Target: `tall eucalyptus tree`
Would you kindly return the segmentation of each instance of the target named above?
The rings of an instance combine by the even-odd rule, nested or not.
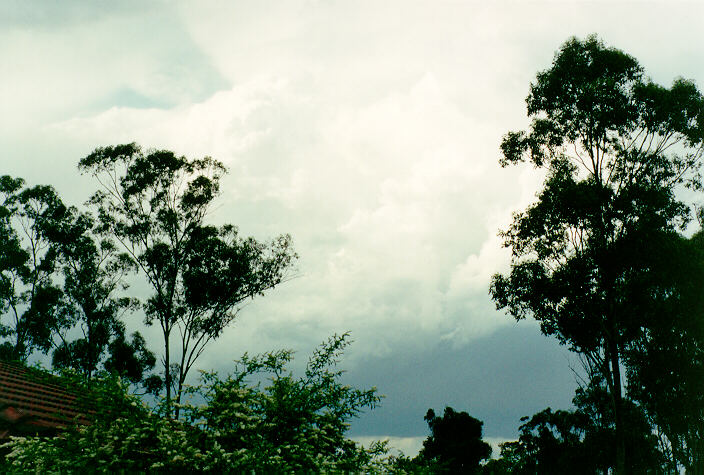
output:
[[[528,115],[533,118],[529,131],[509,132],[502,141],[502,166],[528,161],[547,170],[547,178],[536,202],[523,211],[515,214],[513,224],[503,234],[505,246],[512,249],[512,265],[508,275],[495,275],[489,290],[497,306],[518,319],[531,316],[540,322],[542,331],[557,338],[583,357],[590,370],[601,375],[606,382],[615,419],[618,474],[626,471],[628,466],[623,418],[623,356],[651,318],[659,317],[648,312],[648,298],[664,298],[668,292],[649,279],[652,259],[662,242],[668,242],[689,221],[689,207],[675,195],[681,185],[702,189],[699,168],[704,140],[704,99],[693,82],[677,78],[669,89],[646,79],[640,64],[632,57],[590,36],[586,40],[570,39],[559,49],[550,68],[539,73],[526,100]]]
[[[206,224],[205,218],[220,190],[220,181],[226,170],[222,163],[211,158],[189,160],[164,150],[143,151],[133,143],[97,149],[79,162],[79,169],[94,176],[101,187],[89,201],[97,208],[101,232],[120,242],[149,282],[152,292],[144,307],[147,324],[158,323],[163,334],[164,354],[164,385],[168,413],[173,412],[172,391],[176,390],[176,402],[180,400],[187,374],[210,341],[218,337],[235,318],[243,302],[265,292],[285,280],[297,256],[293,250],[290,236],[282,235],[267,243],[240,237],[236,227],[228,224],[219,228]],[[178,332],[178,349],[175,356],[172,347],[174,330]],[[178,417],[178,404],[174,412]]]

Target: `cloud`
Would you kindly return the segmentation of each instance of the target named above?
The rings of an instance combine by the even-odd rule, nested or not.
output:
[[[492,451],[491,458],[496,459],[500,458],[501,449],[500,445],[503,443],[515,440],[516,439],[511,439],[500,437],[484,437],[483,440],[491,445]]]
[[[261,124],[248,124],[254,112],[264,110],[270,103],[270,97],[281,86],[264,78],[226,90],[218,91],[203,101],[170,108],[153,108],[113,107],[96,115],[74,118],[56,123],[51,127],[69,136],[79,136],[97,143],[121,143],[137,141],[151,148],[171,148],[179,153],[191,156],[211,155],[222,159],[228,164],[232,163],[232,158],[248,150],[265,135],[270,133],[268,126]]]
[[[486,292],[489,276],[506,261],[506,255],[496,248],[497,215],[506,216],[516,201],[514,192],[530,189],[535,183],[519,173],[503,171],[497,166],[495,145],[480,138],[499,134],[459,108],[445,92],[445,84],[429,71],[405,89],[366,103],[341,106],[300,77],[281,78],[259,77],[218,92],[200,102],[166,109],[115,107],[96,115],[66,120],[51,126],[64,135],[107,144],[134,141],[150,146],[169,148],[190,156],[213,155],[232,169],[224,184],[224,196],[214,218],[243,224],[243,232],[266,238],[285,231],[293,235],[302,258],[302,276],[277,298],[268,298],[246,310],[237,330],[226,334],[225,340],[235,338],[251,320],[258,327],[266,321],[279,330],[269,332],[274,344],[291,324],[318,329],[317,334],[349,330],[378,354],[390,353],[396,344],[429,341],[435,335],[463,342],[486,334],[501,325],[494,315]],[[411,331],[401,335],[391,329],[403,324]]]
[[[224,84],[221,77],[190,39],[179,19],[170,9],[140,8],[114,8],[102,10],[93,6],[79,8],[75,2],[61,7],[57,13],[51,4],[34,5],[31,9],[22,3],[14,8],[8,8],[0,32],[0,53],[8,67],[4,69],[0,94],[3,110],[0,120],[4,134],[21,132],[25,127],[34,128],[48,122],[65,119],[67,114],[92,114],[126,101],[140,106],[149,105],[171,106],[186,101],[202,99]]]
[[[4,172],[25,176],[31,183],[52,183],[76,205],[86,199],[95,184],[75,172],[76,161],[97,146],[133,141],[193,157],[211,155],[231,168],[211,220],[239,224],[242,233],[264,239],[290,232],[301,257],[299,276],[243,309],[238,322],[208,349],[199,362],[203,368],[225,369],[239,354],[287,347],[307,352],[331,333],[351,330],[357,343],[350,349],[348,361],[353,368],[368,365],[359,381],[393,380],[406,359],[425,354],[431,361],[423,367],[437,388],[419,388],[416,378],[421,361],[405,369],[405,389],[418,391],[415,410],[426,411],[431,397],[438,407],[451,397],[458,408],[476,392],[488,421],[501,419],[503,425],[490,434],[504,436],[524,413],[514,401],[508,409],[494,407],[509,384],[519,394],[549,362],[539,361],[514,373],[515,348],[470,368],[473,380],[504,378],[501,386],[480,383],[454,391],[455,376],[471,366],[463,358],[490,340],[493,346],[512,345],[510,319],[496,312],[487,292],[492,273],[507,270],[508,256],[496,234],[510,223],[511,213],[531,203],[542,177],[529,167],[500,169],[497,162],[502,134],[526,126],[524,99],[536,72],[549,67],[554,52],[567,37],[597,32],[610,44],[634,54],[657,80],[668,83],[676,73],[696,79],[702,75],[704,44],[697,38],[701,6],[688,3],[635,7],[631,4],[472,2],[266,2],[254,3],[203,1],[103,7],[73,3],[59,7],[15,2],[0,14],[0,53],[8,66],[0,79],[0,136]],[[450,364],[434,353],[438,344],[455,352]],[[425,430],[421,424],[392,435],[416,436]],[[390,426],[404,426],[403,416],[378,419]],[[408,394],[393,390],[395,409]],[[551,395],[535,387],[537,396],[547,400]],[[430,375],[447,366],[451,368],[435,379]],[[378,425],[370,433],[390,433]],[[648,25],[662,25],[654,34]]]

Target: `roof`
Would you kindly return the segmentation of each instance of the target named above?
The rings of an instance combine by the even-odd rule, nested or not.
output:
[[[0,440],[12,435],[33,435],[41,433],[54,433],[76,422],[86,424],[88,420],[80,409],[80,405],[77,400],[78,394],[69,390],[61,379],[48,373],[16,364],[0,361]]]

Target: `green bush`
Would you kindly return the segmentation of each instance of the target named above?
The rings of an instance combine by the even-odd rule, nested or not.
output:
[[[150,408],[139,397],[128,394],[126,385],[115,377],[101,377],[84,384],[94,411],[93,422],[85,426],[75,425],[54,438],[14,438],[3,447],[10,452],[6,458],[7,470],[17,472],[164,472],[197,473],[201,472],[238,473],[251,470],[269,472],[364,472],[385,471],[389,464],[386,445],[378,442],[369,448],[361,447],[345,436],[350,420],[366,408],[373,409],[381,400],[375,389],[362,390],[341,384],[342,371],[335,369],[344,349],[349,343],[348,334],[332,337],[318,348],[310,358],[303,376],[295,377],[287,368],[294,354],[287,350],[251,357],[246,354],[238,362],[233,373],[223,380],[214,373],[203,373],[199,384],[188,389],[190,397],[181,407],[183,419],[175,420],[164,416],[160,407]],[[268,382],[251,381],[268,374]]]

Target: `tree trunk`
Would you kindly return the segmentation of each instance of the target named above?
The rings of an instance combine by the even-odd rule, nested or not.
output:
[[[176,404],[175,413],[175,419],[178,419],[180,414],[180,405],[182,397],[183,387],[185,379],[185,375],[183,369],[183,356],[179,368],[178,379],[178,383],[176,391],[176,396],[175,400]]]
[[[614,415],[616,447],[616,473],[619,475],[627,474],[626,457],[626,450],[623,415],[622,392],[621,384],[620,361],[618,351],[618,345],[612,341],[610,351],[611,369],[613,377],[613,382],[612,397],[614,409]]]
[[[171,400],[171,386],[170,363],[169,338],[169,332],[164,331],[165,349],[165,373],[166,399],[166,413],[167,417],[171,417],[171,411],[172,407]]]

